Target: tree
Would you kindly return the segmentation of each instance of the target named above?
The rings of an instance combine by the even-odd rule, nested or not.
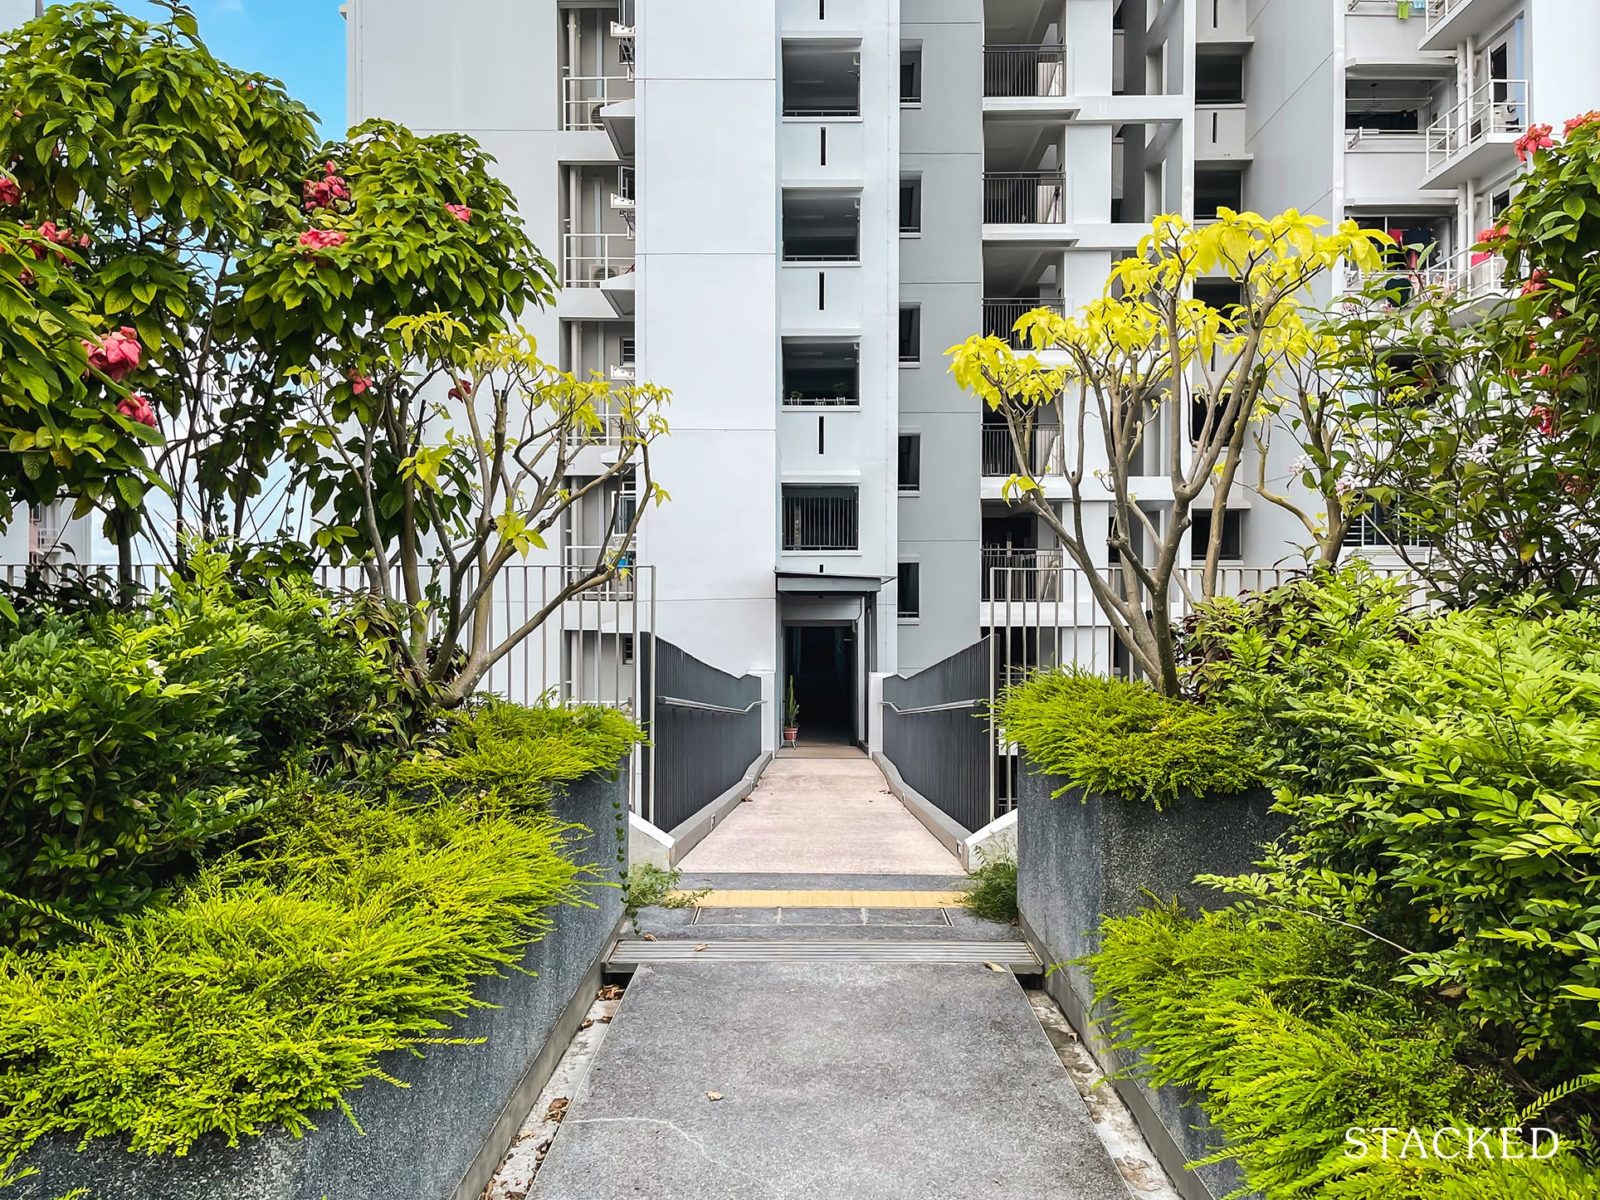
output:
[[[366,567],[373,589],[389,602],[403,604],[406,626],[398,650],[409,683],[435,703],[452,707],[467,698],[492,667],[574,596],[598,588],[629,570],[634,539],[648,504],[667,499],[651,472],[650,446],[668,430],[663,412],[668,393],[648,384],[613,385],[603,379],[580,380],[539,361],[533,339],[517,330],[475,344],[459,319],[436,316],[398,319],[387,328],[382,346],[369,341],[360,367],[332,374],[316,389],[313,416],[290,427],[288,447],[319,512],[328,517],[316,540],[337,561],[355,561]],[[591,562],[566,565],[559,586],[519,625],[496,639],[491,628],[496,592],[508,565],[547,544],[547,534],[587,496],[612,494],[609,527],[618,530]],[[604,444],[608,453],[575,483],[578,456],[587,448]],[[617,509],[616,484],[632,475],[637,505],[631,513]]]
[[[1292,210],[1273,218],[1221,209],[1217,222],[1193,228],[1175,216],[1159,216],[1133,256],[1115,265],[1104,296],[1067,317],[1042,308],[1025,314],[1015,324],[1032,349],[1017,354],[1003,338],[976,336],[951,350],[953,376],[1005,418],[1018,470],[1006,483],[1006,493],[1049,528],[1079,570],[1135,665],[1170,695],[1179,690],[1171,612],[1173,585],[1190,586],[1178,572],[1194,505],[1208,493],[1212,520],[1200,585],[1204,596],[1214,593],[1227,499],[1243,458],[1251,422],[1276,365],[1288,354],[1303,353],[1307,335],[1301,309],[1312,282],[1342,259],[1373,267],[1383,235],[1346,222],[1330,235],[1317,232],[1323,221]],[[1065,515],[1046,499],[1029,453],[1041,415],[1052,415],[1076,452],[1065,472],[1071,499]],[[1241,284],[1242,303],[1221,310],[1191,296],[1195,279],[1218,271]],[[1084,518],[1089,501],[1109,501],[1112,565],[1103,567]],[[1170,499],[1141,498],[1136,489],[1147,444],[1159,451]],[[1103,463],[1091,466],[1086,455],[1092,439],[1103,452]]]
[[[171,18],[158,24],[131,18],[106,2],[52,7],[8,36],[0,51],[0,156],[10,171],[0,182],[8,214],[29,223],[81,290],[93,327],[91,385],[10,413],[14,441],[33,451],[41,434],[51,440],[49,461],[26,457],[5,479],[9,497],[37,504],[64,494],[76,502],[75,516],[98,507],[107,514],[127,570],[148,484],[164,480],[182,522],[213,533],[219,496],[248,494],[274,449],[284,401],[279,391],[281,352],[232,319],[242,282],[234,272],[240,256],[271,228],[295,223],[298,184],[315,146],[311,114],[269,79],[218,63],[199,40],[193,15],[180,3],[166,2]]]
[[[1548,126],[1533,126],[1516,146],[1528,168],[1521,188],[1497,227],[1480,233],[1477,255],[1505,259],[1508,290],[1488,298],[1436,289],[1402,306],[1366,304],[1361,315],[1344,323],[1341,350],[1346,374],[1360,385],[1351,407],[1363,436],[1352,471],[1351,490],[1410,529],[1418,546],[1396,545],[1437,596],[1458,606],[1495,601],[1534,589],[1558,604],[1571,604],[1600,593],[1600,282],[1600,111],[1574,118],[1559,141]]]

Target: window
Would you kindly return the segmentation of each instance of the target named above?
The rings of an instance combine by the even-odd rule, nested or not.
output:
[[[902,493],[914,493],[920,491],[920,434],[901,434],[898,440],[898,490]]]
[[[1196,57],[1196,102],[1203,105],[1218,104],[1238,104],[1244,101],[1244,60],[1242,55],[1221,55],[1203,54]]]
[[[635,645],[634,634],[620,634],[619,639],[619,652],[622,664],[632,664],[635,660]]]
[[[782,202],[782,220],[783,254],[785,261],[859,261],[860,199],[857,195],[821,191],[785,190]]]
[[[922,193],[920,176],[902,177],[900,182],[899,199],[899,231],[903,234],[915,234],[921,232],[921,197]]]
[[[1242,172],[1237,170],[1205,170],[1197,168],[1194,174],[1196,220],[1217,220],[1218,208],[1225,207],[1238,211],[1243,208]]]
[[[898,566],[897,615],[900,620],[917,619],[920,615],[920,564],[915,562],[901,562]]]
[[[621,365],[628,367],[634,366],[636,361],[636,340],[633,335],[619,337],[619,357]]]
[[[922,49],[920,45],[907,45],[902,47],[900,69],[900,104],[920,104],[922,99]]]
[[[615,504],[612,529],[614,535],[625,534],[635,518],[638,507],[638,501],[634,474],[631,470],[621,476],[619,488],[615,495]]]
[[[845,407],[858,405],[859,400],[859,345],[854,342],[815,341],[807,339],[785,339],[782,344],[783,400],[784,407]]]
[[[1228,509],[1224,514],[1220,551],[1220,560],[1235,561],[1242,559],[1242,526],[1244,509]],[[1197,559],[1203,558],[1208,548],[1212,530],[1212,513],[1208,510],[1193,510],[1191,514],[1191,553]]]
[[[1343,545],[1351,547],[1384,547],[1404,545],[1414,546],[1427,544],[1416,521],[1407,521],[1385,506],[1375,506],[1372,511],[1363,513],[1350,521],[1342,540]]]
[[[858,488],[851,487],[785,486],[782,493],[783,513],[783,549],[787,552],[858,550]]]
[[[781,51],[783,113],[790,117],[855,117],[860,115],[860,59],[859,49],[833,42],[785,41]]]
[[[916,365],[920,363],[921,336],[920,325],[920,306],[902,306],[899,311],[899,360],[902,365]]]

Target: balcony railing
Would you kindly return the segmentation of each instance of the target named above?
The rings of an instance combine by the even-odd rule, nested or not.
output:
[[[783,549],[787,552],[804,552],[858,550],[858,490],[852,487],[839,488],[785,488],[783,494]]]
[[[1065,222],[1065,173],[1058,171],[1030,171],[1026,172],[985,172],[983,221],[987,224],[1060,224]]]
[[[1491,298],[1506,293],[1506,262],[1502,256],[1482,251],[1464,250],[1446,261],[1410,268],[1347,273],[1347,288],[1354,290],[1379,281],[1396,304],[1404,305],[1423,295],[1454,297],[1460,300],[1477,301]]]
[[[1525,129],[1528,121],[1528,83],[1522,80],[1490,80],[1476,89],[1466,101],[1445,112],[1429,126],[1426,132],[1426,169],[1430,175],[1451,159],[1492,135],[1519,133]]]
[[[568,76],[563,79],[562,129],[567,130],[588,130],[603,128],[599,111],[605,106],[633,98],[633,79],[624,76]]]
[[[1471,0],[1427,0],[1426,13],[1426,29],[1430,31],[1445,20],[1457,9],[1466,5]]]
[[[635,242],[631,235],[624,233],[569,233],[565,235],[563,285],[568,288],[583,288],[598,287],[607,280],[631,272],[635,262]]]
[[[1054,425],[1034,428],[1029,450],[1029,471],[1032,477],[1061,476],[1065,473],[1065,449],[1060,428]],[[1014,446],[1009,428],[992,426],[982,429],[981,467],[983,478],[1006,478],[1019,473]]]
[[[1032,601],[1061,599],[1064,580],[1065,559],[1062,551],[1025,548],[983,550],[981,556],[982,571],[981,598],[986,601]]]
[[[633,548],[622,550],[620,540],[614,539],[605,546],[569,546],[565,548],[564,565],[567,584],[575,583],[587,578],[597,565],[615,564],[617,573],[595,588],[583,593],[585,599],[630,599],[634,596],[637,556]]]
[[[989,97],[1055,97],[1065,95],[1065,48],[1061,46],[1016,46],[999,45],[984,47],[984,96]]]
[[[1016,321],[1024,314],[1037,308],[1047,308],[1059,314],[1064,311],[1062,298],[1018,297],[1014,298],[985,298],[982,302],[983,331],[987,335],[1006,339],[1014,349],[1026,349],[1022,336],[1012,331]]]

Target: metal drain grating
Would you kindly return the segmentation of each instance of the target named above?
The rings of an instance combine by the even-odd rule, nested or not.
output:
[[[649,941],[624,937],[616,942],[607,958],[608,969],[627,971],[641,965],[693,962],[845,962],[953,965],[992,964],[1022,974],[1037,974],[1043,965],[1027,944],[1021,941],[988,942],[913,940],[886,941],[848,940],[786,941],[754,940],[695,942],[685,939]]]
[[[696,907],[691,924],[700,925],[761,927],[784,926],[850,926],[951,927],[948,910],[937,908],[906,908],[789,906],[756,908],[708,907]]]

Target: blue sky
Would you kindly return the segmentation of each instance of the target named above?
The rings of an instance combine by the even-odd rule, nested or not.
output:
[[[310,107],[321,119],[324,136],[341,137],[345,131],[345,92],[344,21],[339,12],[339,0],[190,0],[204,41],[218,58],[245,69],[259,71],[283,80],[289,93]],[[155,20],[165,11],[137,0],[125,0],[123,10]]]

